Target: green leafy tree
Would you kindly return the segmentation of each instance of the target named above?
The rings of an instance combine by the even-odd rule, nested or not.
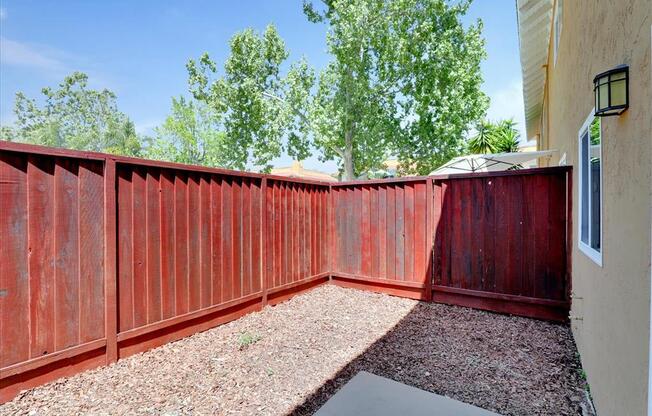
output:
[[[315,145],[322,150],[324,159],[339,159],[346,180],[371,170],[378,169],[391,153],[399,157],[401,173],[426,173],[461,152],[464,147],[463,137],[470,126],[484,115],[489,101],[480,89],[482,83],[480,64],[485,55],[481,21],[465,29],[460,19],[468,9],[470,1],[463,1],[452,4],[442,0],[326,0],[320,10],[309,2],[304,2],[304,11],[310,21],[328,23],[327,46],[333,59],[320,75],[310,113]]]
[[[148,158],[171,161],[181,163],[196,164],[217,167],[233,168],[232,160],[229,156],[225,133],[221,130],[220,120],[213,111],[204,104],[180,97],[172,99],[172,112],[166,119],[163,124],[155,129],[155,136],[145,153]]]
[[[13,127],[4,125],[6,126],[0,126],[0,140],[9,141],[9,142],[16,141],[17,139],[17,133],[15,129]]]
[[[250,29],[235,34],[230,42],[231,53],[224,66],[223,73],[219,74],[216,64],[206,52],[197,61],[191,60],[187,63],[190,91],[195,99],[207,105],[219,119],[224,133],[221,148],[229,158],[228,165],[237,169],[244,169],[249,162],[268,170],[272,167],[268,163],[285,151],[298,160],[306,159],[310,150],[310,130],[307,112],[309,105],[311,87],[314,82],[314,73],[303,60],[291,65],[284,77],[281,73],[281,66],[288,57],[288,51],[273,25],[269,25],[262,35]]]
[[[133,124],[126,115],[118,111],[115,94],[106,89],[100,91],[89,89],[87,85],[88,76],[80,72],[75,72],[63,79],[58,89],[47,87],[42,89],[44,101],[41,105],[34,99],[27,98],[21,91],[16,94],[15,111],[17,118],[14,131],[14,141],[80,150],[101,151],[134,156],[140,155],[141,146]]]

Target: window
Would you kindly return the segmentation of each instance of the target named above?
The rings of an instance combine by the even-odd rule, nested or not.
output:
[[[602,266],[602,249],[601,245],[602,239],[602,208],[601,199],[602,191],[601,168],[601,129],[600,118],[593,117],[593,111],[579,132],[579,237],[579,247],[584,253],[598,264]]]
[[[561,33],[562,27],[562,20],[563,0],[557,0],[555,9],[554,18],[553,28],[554,32],[553,43],[553,56],[554,60],[553,62],[556,66],[557,55]]]

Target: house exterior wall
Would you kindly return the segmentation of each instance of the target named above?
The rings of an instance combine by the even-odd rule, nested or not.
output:
[[[549,162],[553,167],[565,153],[566,163],[574,165],[572,275],[573,279],[573,296],[572,327],[597,411],[601,415],[646,415],[648,410],[648,352],[650,336],[650,284],[652,180],[652,149],[651,30],[652,0],[625,0],[616,2],[603,0],[566,0],[563,4],[563,22],[557,61],[553,62],[552,40],[548,58],[547,79],[542,115],[537,131],[528,131],[529,138],[540,134],[539,146],[545,149],[559,149],[558,156]],[[602,118],[602,268],[578,249],[578,198],[578,132],[594,107],[592,80],[595,74],[626,63],[630,68],[630,107],[622,116]]]

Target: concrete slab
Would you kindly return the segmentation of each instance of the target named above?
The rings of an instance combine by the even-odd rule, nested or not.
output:
[[[410,386],[363,371],[354,377],[338,392],[325,403],[315,416],[421,416],[498,416],[498,414],[464,403]]]

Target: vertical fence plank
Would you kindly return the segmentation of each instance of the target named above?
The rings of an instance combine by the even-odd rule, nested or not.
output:
[[[536,258],[536,237],[534,224],[536,223],[535,213],[536,207],[532,202],[537,197],[533,194],[536,193],[535,184],[536,177],[523,177],[523,194],[526,202],[523,207],[523,219],[524,223],[523,238],[523,254],[524,258],[523,265],[523,296],[535,297],[536,271],[536,262],[531,260]]]
[[[175,316],[175,260],[174,251],[175,239],[174,235],[175,229],[174,204],[174,175],[172,171],[165,169],[160,173],[160,236],[161,240],[159,256],[160,256],[161,278],[161,298],[162,318],[165,319]]]
[[[206,175],[200,175],[200,183],[199,196],[200,200],[199,205],[200,209],[199,214],[200,256],[201,260],[200,271],[200,304],[202,309],[212,305],[212,249],[211,216],[211,189],[209,179]]]
[[[427,262],[429,245],[425,242],[427,241],[426,235],[429,229],[428,224],[428,215],[430,214],[426,202],[428,198],[432,196],[432,189],[428,190],[427,182],[425,183],[418,183],[414,184],[413,202],[414,207],[413,238],[411,243],[411,247],[413,262],[413,281],[425,284],[429,287],[427,274],[428,266]],[[426,297],[430,290],[426,289]]]
[[[274,201],[273,206],[273,213],[272,220],[274,231],[273,246],[274,248],[272,280],[270,282],[270,287],[275,287],[281,284],[280,276],[284,269],[285,260],[283,247],[286,242],[283,238],[284,226],[284,205],[282,184],[277,181],[274,183],[273,196]]]
[[[232,226],[233,244],[232,257],[233,261],[232,272],[232,298],[237,299],[243,295],[242,262],[242,180],[238,179],[233,181],[232,188],[232,200],[233,204],[232,213]]]
[[[564,282],[565,286],[565,299],[571,299],[572,293],[572,282],[571,278],[572,272],[572,253],[573,241],[572,237],[573,223],[573,174],[572,167],[569,167],[565,174],[566,184],[566,226],[565,231],[566,243],[565,247],[566,251],[565,268]]]
[[[185,173],[177,172],[175,176],[175,235],[174,244],[175,266],[175,293],[176,315],[187,313],[189,309],[188,302],[188,283],[189,279],[188,256],[188,177]]]
[[[406,183],[404,187],[404,249],[405,253],[403,257],[404,259],[404,280],[415,281],[415,271],[414,267],[415,261],[415,240],[414,242],[415,234],[415,208],[414,204],[415,200],[414,189],[414,184]]]
[[[396,194],[394,184],[387,187],[387,207],[386,230],[387,251],[386,256],[386,274],[385,278],[392,280],[396,278],[396,273],[397,259],[396,252],[397,240],[399,237],[396,233]]]
[[[233,181],[227,178],[222,184],[222,210],[223,214],[222,231],[222,246],[223,250],[222,255],[222,303],[233,299],[233,251],[234,241],[232,216],[233,218]]]
[[[565,199],[566,193],[565,185],[566,181],[564,177],[560,175],[547,175],[549,186],[549,197],[548,204],[549,208],[548,241],[548,251],[549,257],[548,262],[548,277],[546,281],[546,297],[558,300],[564,299],[566,295],[565,280],[565,254],[564,249],[565,239],[565,235],[563,231],[565,228],[566,204],[562,202]]]
[[[145,202],[146,208],[146,262],[147,266],[146,270],[147,276],[147,309],[148,323],[151,323],[160,321],[162,312],[161,305],[161,298],[160,247],[160,198],[159,173],[157,169],[147,169],[146,180],[146,198]]]
[[[484,216],[485,212],[484,208],[485,184],[484,180],[471,180],[470,219],[470,227],[468,235],[470,239],[470,263],[471,289],[476,290],[482,290],[485,277],[483,271],[483,266],[485,254],[484,241],[484,230],[481,226],[485,220]]]
[[[3,291],[3,298],[0,302],[0,366],[6,366],[29,359],[29,345],[30,341],[29,326],[29,287],[28,254],[27,202],[26,160],[23,156],[0,152],[0,206],[4,215],[0,215],[0,259],[0,287]]]
[[[54,161],[49,158],[43,158],[36,156],[30,156],[28,160],[27,169],[28,200],[29,214],[28,232],[29,248],[35,255],[29,256],[30,302],[30,325],[31,333],[29,339],[31,340],[30,357],[36,357],[54,351],[54,252],[53,240],[54,220]],[[3,202],[12,196],[3,192],[1,195]],[[2,257],[8,265],[10,257],[5,257],[4,252]],[[1,246],[8,246],[9,242],[4,240],[4,236]],[[2,204],[2,213],[9,212],[6,207]],[[6,232],[3,228],[0,233]],[[0,287],[5,287],[3,283]]]
[[[188,202],[188,296],[188,303],[189,311],[194,311],[201,308],[201,245],[200,222],[201,218],[200,211],[200,188],[198,174],[194,173],[189,175],[188,180],[188,192],[187,196]]]
[[[533,226],[535,234],[535,250],[534,265],[536,279],[534,285],[534,295],[538,297],[545,297],[547,294],[546,282],[548,277],[548,270],[547,266],[548,258],[548,240],[547,236],[548,228],[549,206],[547,202],[549,199],[549,182],[544,176],[539,176],[534,179],[534,186],[537,192],[533,195],[534,215],[534,222]]]
[[[431,233],[429,241],[433,244],[432,254],[429,255],[432,271],[432,285],[442,285],[442,272],[443,266],[442,264],[444,260],[442,244],[443,229],[443,225],[445,221],[445,212],[443,212],[443,191],[444,183],[440,181],[431,181],[434,187],[432,199],[429,205],[432,205],[432,220],[429,229]]]
[[[139,327],[148,324],[147,309],[148,311],[146,258],[147,232],[146,209],[146,177],[143,168],[138,167],[134,167],[132,175],[132,226],[133,237],[132,241],[133,261],[133,287],[132,291],[133,301],[133,313],[134,327]]]
[[[496,291],[496,274],[495,263],[496,241],[496,215],[495,202],[497,191],[496,184],[494,178],[488,178],[484,180],[484,188],[485,192],[484,199],[484,206],[483,247],[484,251],[483,260],[483,273],[484,279],[482,289],[489,292]]]
[[[98,325],[98,322],[104,322],[105,289],[104,285],[105,249],[104,232],[109,231],[115,236],[115,228],[108,230],[104,229],[104,193],[103,166],[94,161],[81,161],[79,169],[79,243],[80,247],[79,284],[80,298],[79,296],[80,318],[79,335],[81,343],[103,338],[105,331],[102,325]]]
[[[118,180],[117,202],[118,208],[118,218],[117,222],[118,232],[118,267],[119,331],[122,332],[134,328],[133,283],[134,270],[133,249],[133,236],[132,217],[133,209],[132,186],[132,168],[122,166],[117,170]],[[108,201],[108,197],[109,187],[105,186],[106,204]],[[105,219],[107,222],[107,227],[109,226],[108,207]],[[110,172],[110,161],[107,161],[106,171]],[[105,173],[105,184],[109,181]]]
[[[361,208],[359,212],[361,217],[360,244],[360,250],[361,264],[358,273],[363,275],[370,276],[372,267],[371,261],[370,222],[370,191],[368,186],[363,186],[361,190]]]
[[[116,188],[120,185],[116,181],[116,162],[107,156],[104,167],[104,194],[103,198],[104,206],[104,240],[104,299],[105,305],[104,326],[106,341],[106,363],[110,364],[118,360],[118,353],[117,337],[118,331],[118,305],[120,305],[118,289],[118,281],[117,238],[119,238],[117,218],[118,212],[118,200],[116,196]],[[127,293],[132,293],[130,286]]]
[[[270,217],[273,212],[273,188],[269,186],[267,178],[263,178],[261,183],[260,192],[260,200],[261,234],[259,239],[261,246],[261,289],[263,293],[262,304],[264,308],[267,304],[268,291],[272,269],[273,241],[274,236],[273,225],[273,218]]]
[[[260,292],[262,289],[262,281],[264,265],[263,266],[264,256],[262,252],[262,234],[265,230],[264,221],[265,216],[262,210],[263,196],[262,187],[261,183],[256,180],[252,182],[252,195],[251,239],[252,251],[251,258],[252,278],[252,292]]]
[[[435,225],[438,224],[440,216],[439,215],[441,207],[440,202],[440,190],[439,186],[435,187],[432,179],[428,178],[425,185],[426,189],[425,207],[426,213],[425,243],[424,245],[426,266],[425,265],[426,287],[426,300],[432,301],[432,288],[434,281],[435,270],[434,257],[434,253],[437,252],[437,246],[434,237],[436,232]]]
[[[378,227],[379,231],[379,266],[378,277],[383,278],[388,278],[387,266],[388,262],[387,251],[387,240],[388,234],[387,220],[388,216],[387,199],[387,185],[380,185],[379,190],[379,198],[378,207],[379,223]]]
[[[78,165],[72,159],[58,159],[55,168],[55,204],[56,208],[55,235],[55,275],[56,283],[55,324],[56,328],[55,337],[55,346],[58,351],[79,344],[79,256],[79,220]]]
[[[509,197],[508,189],[509,183],[504,177],[497,177],[494,179],[495,185],[495,195],[494,204],[496,215],[494,230],[487,230],[495,233],[500,230],[501,234],[494,237],[495,243],[494,259],[495,267],[495,291],[501,293],[508,293],[509,288],[508,283],[509,276],[508,273],[509,238],[503,238],[506,236],[512,237],[507,234],[509,218],[509,212],[508,205],[504,203]]]
[[[370,187],[370,230],[369,228],[370,235],[369,237],[370,241],[370,254],[371,268],[370,275],[373,277],[380,277],[379,273],[381,260],[380,256],[379,239],[379,212],[378,189],[377,185]]]
[[[251,256],[252,252],[251,237],[251,224],[252,214],[251,210],[252,206],[251,191],[251,184],[248,179],[244,179],[242,186],[242,208],[241,206],[242,229],[242,295],[246,295],[252,293],[252,260]]]
[[[222,302],[222,283],[224,279],[222,274],[223,254],[222,225],[223,221],[222,206],[222,179],[214,175],[211,179],[211,217],[212,249],[212,304],[216,305]]]

